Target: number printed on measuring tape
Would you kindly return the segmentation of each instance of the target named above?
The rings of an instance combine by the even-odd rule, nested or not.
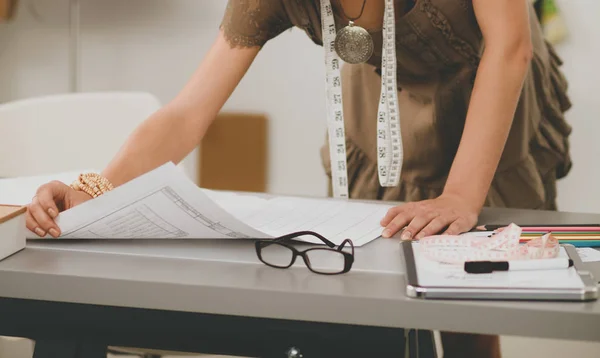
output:
[[[342,95],[340,65],[340,59],[335,50],[335,43],[336,29],[330,0],[321,0],[321,15],[323,34],[323,47],[325,51],[326,85],[326,103],[329,145],[330,158],[332,177],[332,186],[334,197],[339,198],[348,198],[348,178],[346,160],[346,152]]]
[[[397,78],[396,74],[397,66],[395,39],[395,23],[394,0],[386,0],[385,5],[383,31],[382,68],[381,72],[382,80],[380,99],[378,110],[378,116],[377,129],[379,134],[377,138],[378,156],[378,174],[380,184],[385,187],[396,186],[399,184],[403,153],[397,97]],[[380,134],[385,132],[385,136]]]
[[[377,116],[377,160],[378,174],[380,185],[386,187],[397,186],[399,182],[403,156],[397,96],[395,29],[394,0],[386,0],[384,15],[381,81],[381,90]],[[321,0],[321,16],[323,39],[323,46],[325,53],[326,83],[326,103],[330,157],[333,193],[335,198],[348,198],[348,180],[343,108],[342,89],[340,66],[340,59],[335,50],[336,27],[330,0]]]

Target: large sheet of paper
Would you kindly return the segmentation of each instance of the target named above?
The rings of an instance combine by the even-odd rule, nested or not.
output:
[[[190,181],[170,162],[95,199],[86,202],[60,214],[56,222],[62,230],[62,238],[90,239],[95,238],[124,239],[141,238],[149,239],[156,238],[220,238],[269,237],[263,233],[256,230],[238,220],[215,203]]]
[[[260,198],[255,196],[231,193],[209,192],[208,195],[212,197],[218,204],[237,218],[256,229],[275,237],[298,231],[309,230],[317,232],[335,243],[340,243],[347,238],[350,238],[355,246],[361,246],[379,237],[383,229],[379,223],[391,206],[389,205],[368,203],[344,200],[289,197]],[[304,236],[303,240],[317,243],[321,242]]]
[[[265,198],[256,196],[212,191],[200,189],[172,164],[168,163],[101,196],[61,213],[56,220],[62,231],[61,239],[221,239],[248,238],[271,238],[287,234],[291,232],[308,230],[317,232],[339,245],[346,237],[351,239],[356,246],[361,246],[379,237],[382,229],[379,222],[391,205],[373,204],[343,200],[284,197]],[[305,235],[304,240],[316,243],[322,243]],[[35,234],[29,233],[28,238],[38,238]]]

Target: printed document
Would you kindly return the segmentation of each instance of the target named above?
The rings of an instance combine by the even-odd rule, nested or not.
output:
[[[288,197],[261,198],[239,194],[213,192],[208,194],[222,207],[240,220],[256,229],[275,237],[298,231],[309,230],[319,233],[334,243],[339,244],[346,238],[350,238],[355,246],[361,246],[379,237],[383,229],[379,223],[391,205],[386,205],[343,200]],[[315,243],[321,243],[318,239],[310,240],[311,236],[302,238]]]
[[[334,199],[320,199],[285,197],[262,197],[201,189],[188,179],[183,172],[172,163],[168,163],[119,187],[95,199],[88,201],[60,214],[56,221],[62,232],[61,239],[216,239],[273,238],[293,232],[307,230],[317,232],[337,244],[349,237],[357,247],[363,245],[379,237],[383,228],[378,224],[391,206]],[[318,243],[322,242],[306,235],[303,240]],[[29,233],[27,238],[38,238],[35,234]]]

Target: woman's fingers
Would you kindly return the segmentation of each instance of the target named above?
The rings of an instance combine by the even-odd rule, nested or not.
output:
[[[380,222],[381,226],[385,227],[389,225],[392,220],[400,213],[405,209],[403,206],[396,206],[389,209],[384,217]]]
[[[443,216],[437,216],[426,225],[415,238],[420,239],[429,236],[438,234],[446,227],[450,224],[449,219]]]
[[[396,234],[399,230],[403,228],[413,219],[414,215],[411,211],[402,211],[394,217],[386,226],[382,233],[383,238],[388,238]]]
[[[400,230],[404,228],[401,238],[402,240],[417,239],[437,234],[444,231],[444,234],[452,235],[456,235],[469,230],[477,223],[478,213],[473,207],[460,196],[448,195],[442,195],[435,199],[411,203],[395,207],[389,210],[382,221],[385,228],[382,234],[383,237],[390,237]]]
[[[38,228],[35,232],[40,236],[45,236],[46,233],[48,233],[54,237],[58,237],[58,228],[53,219],[49,216],[48,212],[44,209],[40,203],[39,198],[36,196],[29,207],[29,210],[33,218],[37,222]]]
[[[401,238],[404,240],[408,240],[414,238],[420,238],[423,229],[436,219],[439,221],[444,219],[439,219],[440,215],[437,211],[425,211],[415,217],[406,228],[405,228]]]
[[[444,210],[440,211],[433,208],[427,210],[420,207],[415,207],[410,210],[390,210],[390,213],[397,212],[396,216],[388,222],[382,236],[388,238],[392,236],[402,229],[403,229],[401,240],[409,240],[414,238],[419,239],[426,236],[436,234],[448,227],[446,233],[450,233],[454,232],[459,233],[464,225],[460,224],[465,220],[460,220],[452,210]],[[457,224],[453,223],[458,220]]]
[[[451,235],[457,235],[463,232],[465,232],[471,229],[470,225],[468,224],[467,220],[466,220],[462,218],[458,218],[456,221],[452,222],[448,228],[444,233],[444,234]]]
[[[28,211],[33,222],[30,221],[31,230],[42,237],[48,234],[56,238],[56,237],[60,236],[60,230],[54,219],[58,216],[59,210],[58,211],[57,201],[62,202],[63,201],[68,188],[65,184],[57,181],[53,181],[40,187],[37,192],[35,197],[33,198]]]
[[[48,184],[47,183],[47,187],[43,187],[38,190],[36,197],[43,210],[54,220],[58,215],[59,211],[55,200],[62,200],[64,196],[63,191],[58,183],[53,182]]]
[[[38,223],[37,222],[33,217],[31,213],[30,206],[28,206],[28,209],[26,213],[26,227],[37,235],[41,237],[43,237],[46,235],[45,231],[40,228]]]

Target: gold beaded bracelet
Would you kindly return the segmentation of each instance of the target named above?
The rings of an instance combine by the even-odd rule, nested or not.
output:
[[[81,173],[78,177],[70,186],[75,190],[84,192],[94,198],[114,189],[114,187],[110,181],[102,176],[98,174],[94,173]]]

